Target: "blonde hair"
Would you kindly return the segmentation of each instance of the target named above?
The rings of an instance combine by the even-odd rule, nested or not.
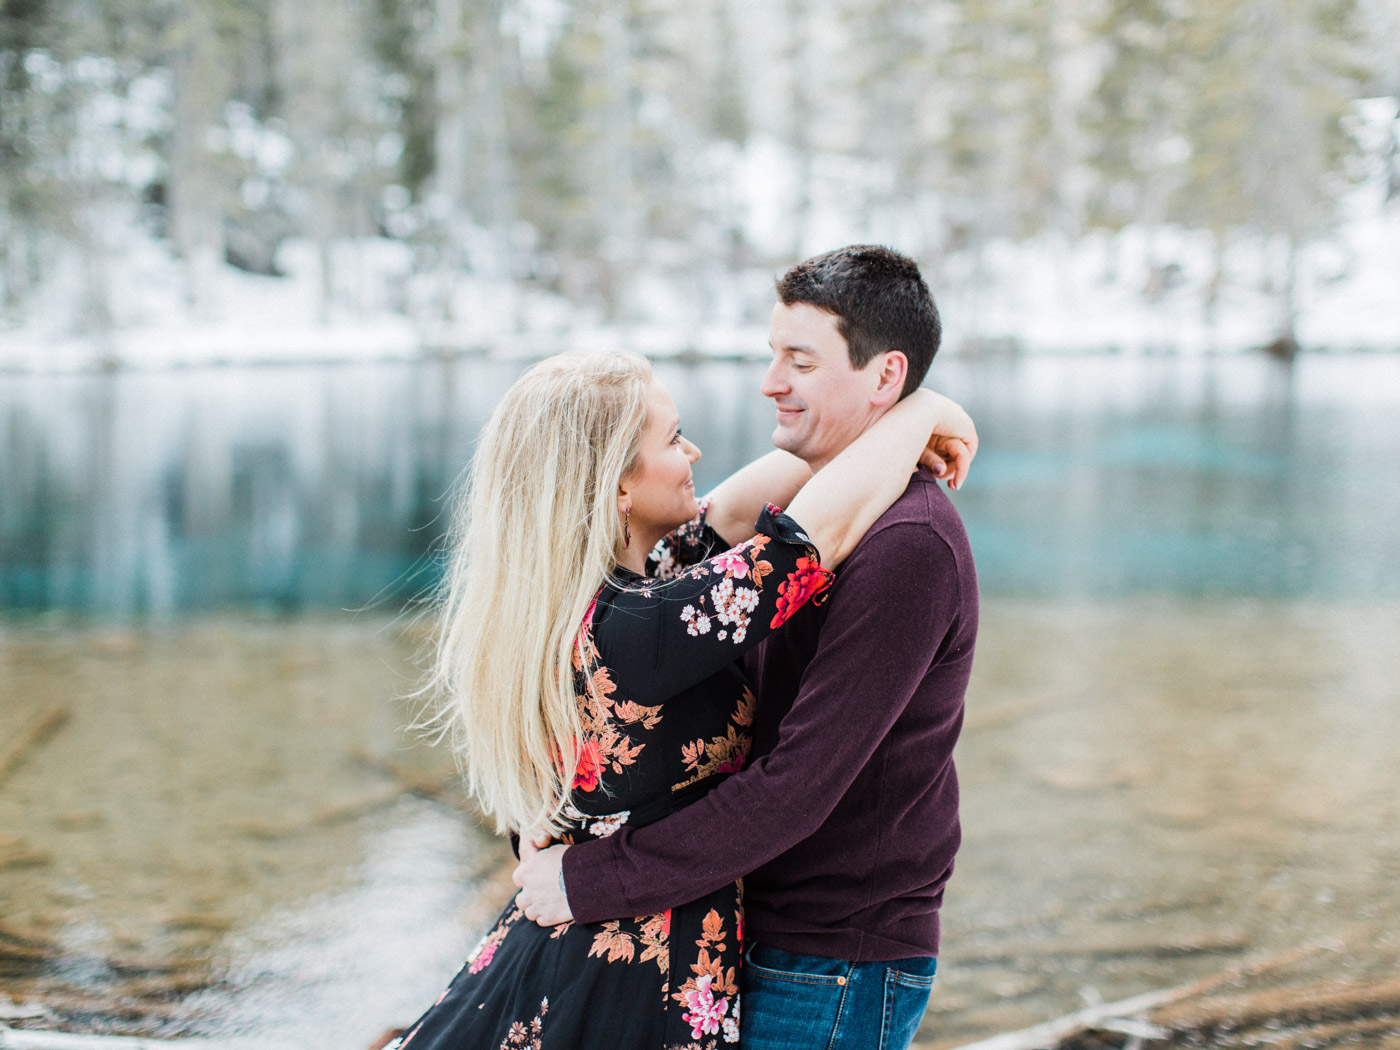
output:
[[[439,597],[440,623],[424,692],[439,700],[435,722],[452,740],[468,789],[499,830],[562,830],[582,728],[573,675],[575,649],[582,623],[596,594],[615,567],[624,529],[617,507],[618,486],[636,463],[645,423],[651,370],[644,358],[626,353],[567,353],[538,362],[514,382],[482,432],[464,487],[457,497],[447,569]]]

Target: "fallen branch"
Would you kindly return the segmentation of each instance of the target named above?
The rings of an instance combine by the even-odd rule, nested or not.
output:
[[[1054,942],[1025,945],[993,952],[957,956],[958,963],[964,965],[1004,964],[1037,957],[1136,958],[1170,958],[1208,954],[1226,954],[1244,951],[1250,943],[1240,936],[1219,935],[1168,940],[1134,941],[1107,941],[1081,944]]]
[[[1226,1025],[1236,1029],[1252,1027],[1271,1022],[1295,1025],[1345,1021],[1383,1011],[1393,1015],[1400,1011],[1400,978],[1378,984],[1358,985],[1340,985],[1334,982],[1308,987],[1291,987],[1203,999],[1197,1002],[1181,1004],[1153,1019],[1179,1030],[1198,1030]]]
[[[0,785],[24,759],[30,751],[40,745],[68,719],[69,712],[66,706],[60,703],[54,703],[44,710],[15,736],[9,745],[0,750]]]
[[[1253,976],[1288,964],[1324,948],[1336,948],[1331,944],[1308,946],[1262,960],[1244,963],[1203,979],[1109,1003],[1087,1007],[1058,1019],[1017,1031],[962,1045],[954,1050],[1052,1050],[1069,1037],[1111,1023],[1121,1032],[1122,1021],[1161,1007],[1205,993],[1244,976]]]

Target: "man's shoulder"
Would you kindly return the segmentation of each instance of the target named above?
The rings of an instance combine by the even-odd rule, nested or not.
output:
[[[923,594],[929,602],[959,604],[978,588],[970,543],[956,508],[931,475],[920,471],[895,503],[881,516],[838,569],[830,603],[839,604],[895,601],[905,605]]]
[[[864,547],[868,553],[912,545],[916,547],[942,546],[947,548],[960,560],[971,557],[966,531],[954,504],[931,474],[922,470],[915,473],[906,489],[874,524],[856,548],[858,552]]]

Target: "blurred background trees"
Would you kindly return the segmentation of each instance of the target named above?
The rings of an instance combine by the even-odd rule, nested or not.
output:
[[[492,306],[523,324],[520,294],[542,289],[611,323],[639,317],[659,277],[700,288],[707,321],[751,321],[737,275],[859,237],[898,243],[934,269],[976,276],[989,243],[1143,227],[1147,254],[1157,251],[1151,231],[1171,225],[1210,234],[1218,251],[1248,240],[1277,299],[1278,336],[1291,339],[1297,250],[1336,222],[1338,197],[1367,162],[1389,164],[1392,195],[1400,192],[1400,54],[1396,0],[935,0],[921,5],[837,0],[209,0],[2,0],[0,29],[0,309],[10,323],[25,315],[49,275],[76,259],[80,330],[100,331],[111,313],[108,276],[137,230],[161,240],[180,259],[184,301],[195,315],[218,312],[220,264],[276,276],[289,237],[315,256],[321,316],[368,301],[361,254],[382,240],[400,246],[418,292],[376,290],[394,307],[461,323],[464,276],[499,289]],[[1355,134],[1357,100],[1390,95],[1391,131],[1374,142]],[[839,229],[819,226],[819,201],[836,199],[847,219]],[[1150,260],[1159,281],[1170,281],[1170,258]]]

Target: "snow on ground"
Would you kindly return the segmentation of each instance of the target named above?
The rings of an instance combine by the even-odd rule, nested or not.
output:
[[[446,351],[487,351],[504,356],[537,356],[568,348],[625,347],[655,356],[679,354],[764,356],[771,273],[711,275],[697,287],[694,268],[653,269],[628,303],[631,321],[604,325],[598,314],[538,289],[466,274],[413,274],[411,249],[400,242],[375,238],[337,243],[329,249],[330,279],[322,282],[322,255],[306,241],[288,241],[278,255],[284,277],[255,276],[223,265],[208,268],[195,295],[189,268],[173,257],[168,243],[152,238],[135,215],[113,211],[101,225],[110,318],[102,335],[79,332],[83,291],[93,265],[74,250],[36,300],[24,325],[0,330],[0,371],[36,371],[401,358]],[[1093,232],[1073,242],[1048,236],[1029,242],[991,244],[974,267],[963,260],[947,260],[934,287],[944,317],[949,354],[991,347],[1027,352],[1209,353],[1248,350],[1272,340],[1278,300],[1263,284],[1276,259],[1258,239],[1230,241],[1222,255],[1224,275],[1211,321],[1203,306],[1214,269],[1214,239],[1203,231],[1131,227],[1113,235]],[[1400,201],[1384,202],[1381,182],[1373,178],[1344,200],[1339,234],[1308,247],[1298,265],[1299,340],[1309,350],[1400,350]],[[725,299],[724,283],[733,306],[706,314],[702,304]]]

